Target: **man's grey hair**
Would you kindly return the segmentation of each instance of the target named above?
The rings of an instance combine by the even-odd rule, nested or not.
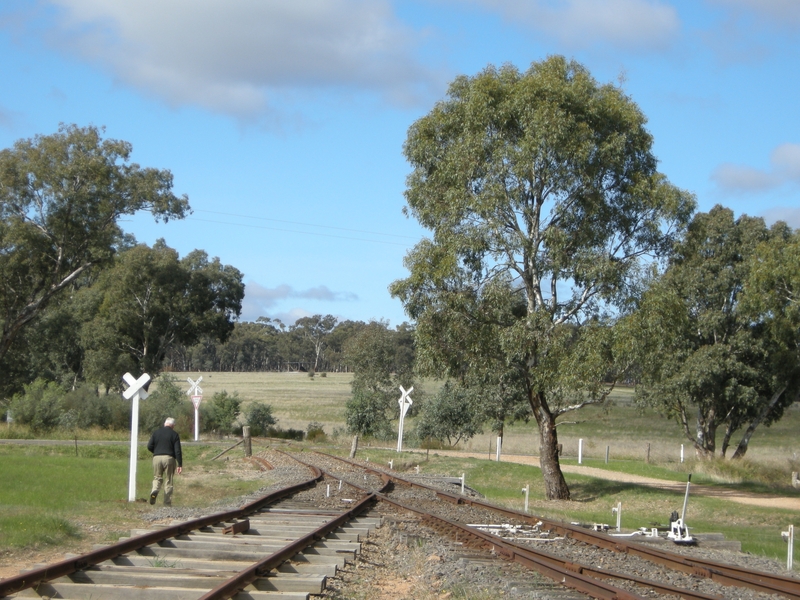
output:
[[[173,427],[175,424],[175,419],[171,417],[170,417],[165,420],[164,425],[169,427]]]

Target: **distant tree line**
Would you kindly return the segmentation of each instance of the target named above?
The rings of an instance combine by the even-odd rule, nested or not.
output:
[[[347,351],[349,344],[369,328],[379,328],[385,332],[392,348],[389,369],[409,369],[414,359],[414,331],[411,325],[404,323],[392,329],[385,322],[339,321],[332,315],[315,315],[298,319],[294,324],[287,325],[276,319],[262,317],[253,322],[235,322],[228,338],[222,339],[212,336],[202,336],[194,345],[174,344],[165,356],[164,369],[172,371],[217,371],[240,372],[279,371],[321,372],[352,372],[356,363]]]

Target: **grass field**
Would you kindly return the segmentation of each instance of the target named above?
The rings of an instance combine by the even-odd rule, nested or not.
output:
[[[689,445],[677,423],[663,418],[651,409],[641,409],[633,404],[633,391],[629,388],[618,388],[612,396],[613,406],[608,410],[589,406],[564,417],[558,431],[564,457],[578,457],[578,439],[583,439],[583,458],[604,460],[607,445],[611,461],[644,461],[649,443],[652,463],[680,463],[680,445],[685,444],[685,457],[691,456]],[[209,399],[217,391],[238,392],[245,402],[260,400],[271,405],[281,427],[303,429],[312,421],[321,422],[329,435],[345,427],[345,405],[350,395],[351,374],[332,373],[311,378],[304,373],[215,373],[202,373],[204,396]],[[794,464],[800,454],[800,406],[793,406],[782,420],[768,428],[761,426],[752,437],[748,456],[771,466],[787,470],[789,478],[792,470],[800,470],[800,463]],[[538,433],[535,423],[515,423],[506,427],[502,450],[507,453],[539,455]],[[460,449],[494,456],[496,436],[487,430],[461,445]],[[415,386],[415,391],[430,394],[438,390],[439,382],[423,382]],[[180,381],[185,383],[187,376],[197,380],[198,373],[172,373]],[[405,430],[413,431],[414,419],[409,417]]]

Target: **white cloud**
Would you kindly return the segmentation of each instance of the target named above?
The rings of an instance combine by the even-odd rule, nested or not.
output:
[[[800,229],[800,207],[774,207],[763,212],[762,215],[766,222],[771,225],[777,221],[783,221],[793,228]]]
[[[783,26],[800,26],[800,3],[796,0],[706,0],[712,4],[722,6],[733,10],[737,12],[748,12],[761,18]]]
[[[778,146],[770,153],[770,170],[761,170],[748,166],[729,163],[722,164],[715,169],[711,175],[711,179],[717,184],[722,191],[738,194],[765,192],[790,183],[800,184],[800,145],[791,143],[785,143]]]
[[[105,67],[120,81],[146,91],[176,106],[189,104],[242,117],[261,115],[275,96],[287,91],[328,89],[368,91],[396,103],[410,103],[439,83],[434,76],[413,57],[416,34],[401,24],[393,14],[389,0],[305,0],[291,3],[280,0],[173,0],[166,2],[155,0],[41,0],[58,8],[50,30],[43,32],[48,41]]]
[[[521,25],[556,39],[571,48],[582,48],[605,44],[626,49],[655,50],[668,46],[679,34],[680,24],[677,12],[674,7],[665,2],[656,0],[471,0],[486,8],[497,12],[512,23]]]
[[[290,300],[308,300],[314,302],[350,302],[358,300],[358,296],[351,292],[341,292],[333,291],[323,285],[305,290],[296,290],[290,286],[285,284],[272,288],[267,288],[253,281],[248,281],[245,287],[245,296],[243,302],[241,320],[246,321],[253,321],[262,315],[280,319],[287,324],[293,323],[296,319],[314,314],[303,308],[294,308],[287,312],[285,311],[277,313],[273,311],[281,304]]]

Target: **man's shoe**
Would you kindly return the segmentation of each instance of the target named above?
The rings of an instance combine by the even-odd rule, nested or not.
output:
[[[158,493],[158,491],[154,491],[150,494],[149,502],[152,506],[153,505],[155,504]]]

